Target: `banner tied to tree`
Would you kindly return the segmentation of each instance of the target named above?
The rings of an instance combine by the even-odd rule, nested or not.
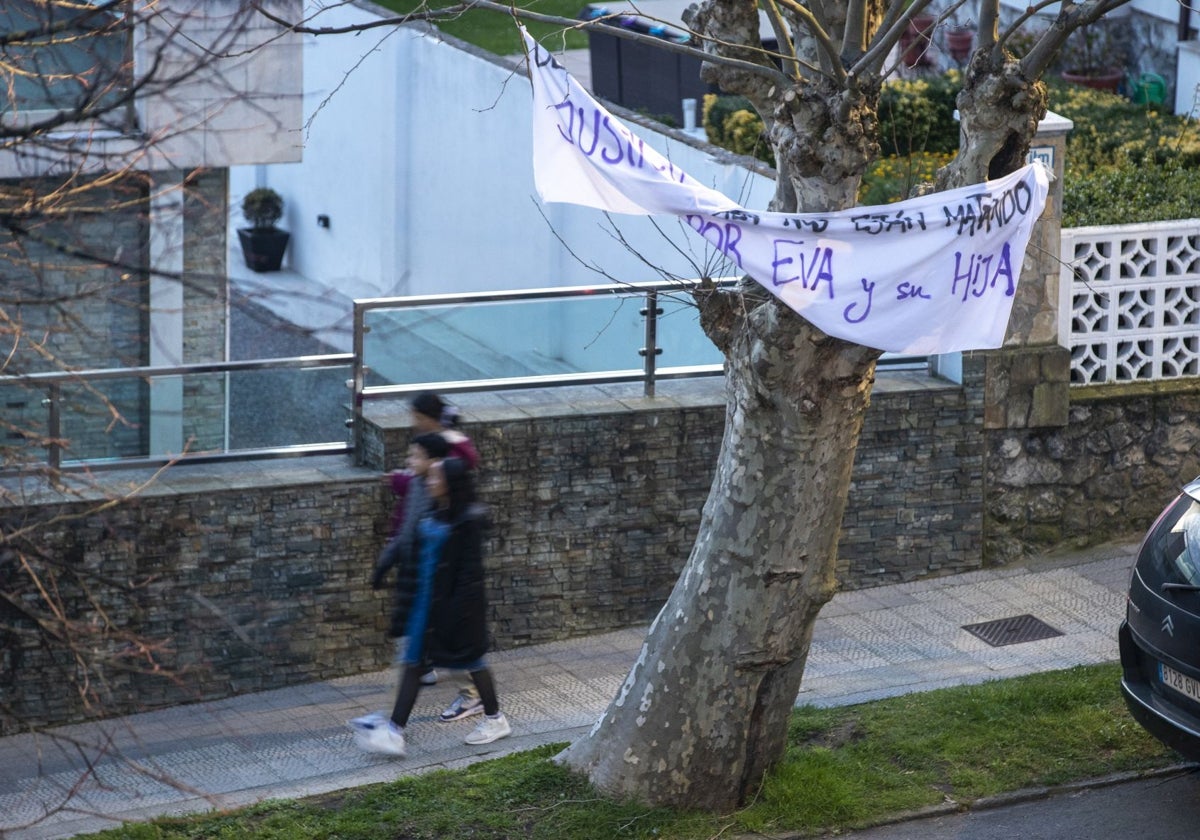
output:
[[[595,100],[523,28],[533,89],[533,146],[535,186],[543,201],[577,204],[620,214],[676,216],[803,318],[832,336],[881,350],[909,354],[930,354],[1000,347],[1003,341],[1027,245],[1048,193],[1048,178],[1042,164],[1031,164],[1001,179],[886,205],[815,214],[752,211],[697,181],[649,146]]]

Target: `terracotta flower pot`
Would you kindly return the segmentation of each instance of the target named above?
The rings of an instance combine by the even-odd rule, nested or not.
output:
[[[1105,69],[1088,71],[1079,69],[1065,70],[1060,75],[1065,81],[1095,89],[1116,92],[1124,76],[1124,72],[1117,68],[1103,68]]]
[[[933,64],[930,52],[933,28],[937,19],[929,15],[918,15],[911,19],[900,40],[901,54],[902,61],[909,67],[914,67],[918,65],[929,65]]]
[[[945,38],[946,48],[949,53],[956,61],[961,63],[966,61],[970,54],[974,39],[974,32],[968,29],[952,29],[946,32]]]

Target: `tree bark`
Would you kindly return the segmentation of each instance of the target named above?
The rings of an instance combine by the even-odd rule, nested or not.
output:
[[[663,805],[732,809],[752,796],[767,769],[783,754],[788,719],[798,693],[817,613],[835,592],[836,549],[856,446],[868,403],[878,351],[828,338],[774,301],[761,303],[732,327],[726,367],[726,422],[721,454],[694,548],[678,583],[652,627],[625,684],[590,734],[569,747],[558,759],[583,772],[603,792]]]

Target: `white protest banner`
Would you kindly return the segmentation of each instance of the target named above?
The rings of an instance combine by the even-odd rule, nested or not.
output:
[[[1031,164],[999,180],[886,205],[819,214],[752,212],[688,175],[643,141],[603,107],[522,29],[528,52],[533,90],[533,143],[535,184],[543,201],[572,203],[628,215],[675,215],[788,306],[828,334],[863,345],[897,353],[928,354],[998,347],[1002,344],[1030,234],[1047,198],[1048,178],[1041,164]]]

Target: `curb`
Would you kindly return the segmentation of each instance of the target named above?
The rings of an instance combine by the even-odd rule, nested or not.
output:
[[[772,840],[810,840],[850,834],[918,820],[990,810],[1082,791],[1107,787],[1130,782],[1166,777],[1200,770],[1200,764],[1186,762],[1143,771],[1131,771],[1046,787],[1027,788],[972,800],[959,801],[948,799],[943,803],[900,813],[878,821],[837,830],[824,830],[820,833],[793,833],[770,836]],[[748,835],[730,839],[745,840],[764,835]]]
[[[1161,778],[1195,771],[1200,768],[1199,764],[1186,762],[1143,771],[1130,771],[1053,786],[1023,789],[988,797],[983,797],[963,804],[961,811],[980,811],[1049,798],[1054,796],[1107,787],[1124,783],[1148,779]]]

